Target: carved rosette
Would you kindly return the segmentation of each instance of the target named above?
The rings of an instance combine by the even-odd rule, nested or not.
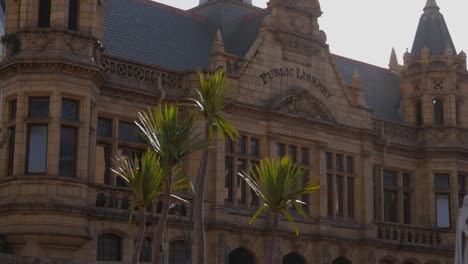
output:
[[[326,109],[317,99],[310,95],[300,94],[291,95],[283,99],[275,106],[274,105],[274,110],[277,111],[293,115],[302,118],[306,119],[323,121],[328,122],[333,122],[332,117]]]

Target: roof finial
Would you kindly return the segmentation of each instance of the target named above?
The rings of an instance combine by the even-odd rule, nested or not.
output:
[[[427,12],[433,11],[434,12],[438,12],[440,8],[438,6],[436,2],[436,0],[427,0],[426,6],[424,7],[424,11]]]

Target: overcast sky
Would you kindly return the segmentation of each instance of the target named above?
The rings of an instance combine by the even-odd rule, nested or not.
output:
[[[407,48],[411,50],[414,37],[422,10],[427,0],[320,0],[323,16],[319,20],[320,27],[327,35],[331,51],[336,54],[384,67],[387,67],[392,46],[396,49],[399,62],[402,63],[402,57]],[[449,28],[457,53],[463,50],[468,53],[468,0],[437,0],[438,4]],[[156,0],[162,3],[183,9],[189,9],[197,5],[200,0]],[[253,4],[260,7],[266,7],[267,0],[253,0]]]

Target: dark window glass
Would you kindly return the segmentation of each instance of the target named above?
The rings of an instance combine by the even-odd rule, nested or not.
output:
[[[449,175],[447,174],[436,174],[435,177],[435,188],[438,190],[450,190],[450,184]]]
[[[436,208],[437,212],[436,214],[437,220],[437,227],[442,228],[450,228],[450,195],[448,194],[438,194],[440,193],[436,194]]]
[[[385,190],[384,193],[384,221],[391,222],[397,222],[397,194],[395,191],[391,191]]]
[[[230,157],[226,157],[225,160],[225,169],[226,173],[225,178],[225,189],[226,187],[228,191],[228,195],[227,200],[231,202],[232,202],[233,195],[232,190],[232,185],[233,167],[233,159]]]
[[[246,202],[246,182],[238,175],[237,178],[237,187],[241,189],[240,198],[240,203],[245,204]],[[242,159],[238,159],[237,162],[237,171],[239,174],[239,172],[243,173],[247,169],[247,165],[246,160]]]
[[[402,178],[403,184],[403,188],[410,188],[410,175],[408,173],[404,173],[402,174],[403,180]]]
[[[80,118],[78,118],[79,114],[79,104],[78,102],[73,100],[63,99],[62,102],[62,108],[61,115],[62,119],[76,121]]]
[[[378,197],[380,197],[380,193],[377,182],[378,178],[379,171],[378,167],[374,167],[373,170],[373,202],[374,216],[374,220],[379,220],[378,217],[378,213],[380,208],[379,204]]]
[[[328,170],[332,170],[333,168],[333,154],[330,152],[326,152],[326,160],[327,168]]]
[[[10,122],[12,120],[16,120],[17,103],[17,102],[16,98],[15,100],[11,100],[9,103],[9,118]]]
[[[396,186],[396,172],[395,172],[384,170],[384,186],[389,187],[391,187]]]
[[[297,147],[292,145],[291,144],[288,148],[288,152],[293,162],[296,163],[297,161]]]
[[[444,122],[444,117],[443,104],[442,100],[438,99],[436,99],[433,101],[434,109],[434,125],[439,126],[443,126]]]
[[[253,256],[246,250],[242,248],[237,248],[229,253],[228,260],[228,262],[226,263],[233,264],[254,264],[255,262],[255,260]]]
[[[259,198],[257,194],[250,188],[251,192],[251,197],[252,197],[251,201],[251,205],[254,206],[258,206],[259,204]],[[259,161],[254,160],[250,162],[253,170],[255,171],[257,166],[259,165]]]
[[[152,245],[151,240],[147,238],[147,239],[144,240],[143,245],[141,251],[140,258],[140,262],[151,262],[152,258]],[[136,244],[136,241],[135,242]]]
[[[331,174],[327,174],[327,206],[328,216],[333,216],[333,209],[334,205],[333,198],[333,177]]]
[[[119,139],[121,140],[133,142],[138,143],[143,143],[144,141],[142,137],[140,137],[140,133],[138,128],[134,123],[124,122],[119,122]]]
[[[466,193],[466,180],[465,175],[458,175],[458,190],[459,196],[458,194],[459,200],[459,207],[461,208],[463,204],[463,200]]]
[[[71,127],[61,127],[60,148],[59,171],[59,176],[70,177],[75,177],[76,163],[76,155],[77,133],[77,128]]]
[[[335,162],[335,170],[339,171],[343,171],[343,155],[339,154],[337,154],[335,158],[336,159]]]
[[[347,210],[348,218],[354,218],[354,178],[350,177],[347,177]]]
[[[337,208],[336,214],[339,216],[343,216],[344,206],[343,201],[344,195],[343,180],[343,176],[337,175],[335,179],[336,179],[336,188],[337,200],[336,204]]]
[[[170,243],[169,250],[169,264],[185,264],[185,257],[186,259],[185,252],[185,246],[184,241],[178,240],[179,241],[174,241]]]
[[[29,99],[29,117],[48,117],[49,115],[49,98],[47,97],[32,97],[30,98]]]
[[[111,137],[112,135],[112,120],[107,118],[100,118],[102,117],[98,118],[98,122],[97,135],[103,137]]]
[[[27,169],[27,173],[34,174],[45,174],[46,170],[47,154],[48,130],[48,125],[29,125],[28,132],[28,150],[27,154],[28,156]]]
[[[278,143],[277,146],[277,154],[278,158],[280,158],[284,156],[285,154],[285,145],[281,143]]]
[[[78,29],[78,25],[79,7],[79,0],[69,0],[69,4],[68,29],[70,30],[77,31]]]
[[[51,5],[51,0],[39,0],[39,12],[38,23],[38,27],[43,28],[48,28],[50,25]]]
[[[417,100],[415,104],[416,123],[416,124],[418,127],[422,126],[423,122],[422,109],[422,104],[421,100]]]
[[[347,172],[349,173],[353,173],[354,171],[354,161],[353,157],[347,156],[347,163],[346,161],[347,167]]]
[[[411,206],[410,193],[408,192],[404,192],[403,195],[403,207],[404,205],[403,212],[404,224],[411,224]]]
[[[14,175],[13,174],[14,163],[15,145],[16,130],[13,126],[13,128],[10,128],[11,134],[8,145],[9,146],[8,151],[8,176]]]
[[[225,152],[228,153],[233,153],[234,151],[233,141],[228,136],[226,137],[225,148]]]
[[[251,143],[250,147],[251,151],[250,152],[252,156],[258,156],[260,155],[259,146],[259,139],[253,138],[251,138]]]
[[[304,165],[308,165],[309,163],[309,149],[307,148],[301,148],[301,164]]]
[[[111,234],[106,234],[99,236],[98,240],[97,253],[97,260],[100,261],[121,261],[122,257],[122,243],[121,238],[115,235]]]
[[[460,125],[461,124],[460,117],[461,105],[460,101],[456,101],[456,125]]]
[[[293,253],[291,253],[283,257],[283,264],[304,264],[306,263],[305,258],[301,255],[295,252]]]
[[[240,154],[246,154],[246,138],[244,137],[239,137],[237,141],[237,153]]]

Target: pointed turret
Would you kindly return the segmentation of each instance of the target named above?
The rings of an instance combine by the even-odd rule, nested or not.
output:
[[[364,90],[362,86],[362,83],[358,69],[359,68],[355,68],[355,70],[353,76],[351,88],[351,98],[352,102],[354,105],[362,107],[367,108],[366,100],[365,99]]]
[[[439,8],[435,0],[427,0],[426,6],[424,8],[424,12],[421,17],[419,23],[412,49],[411,54],[416,57],[420,57],[422,48],[428,48],[430,56],[437,55],[443,55],[447,49],[451,49],[455,55],[456,51],[450,34],[443,16],[439,11]]]
[[[392,49],[389,64],[389,69],[394,72],[397,72],[401,70],[402,67],[403,66],[399,65],[395,49],[393,47]]]
[[[223,40],[222,35],[219,29],[218,30],[215,35],[212,48],[211,51],[211,60],[210,67],[214,69],[221,67],[225,69],[226,67],[225,49]]]

